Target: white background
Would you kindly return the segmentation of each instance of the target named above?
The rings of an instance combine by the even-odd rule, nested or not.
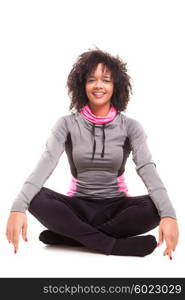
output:
[[[185,231],[184,216],[185,205],[184,192],[184,167],[185,163],[184,130],[185,121],[184,112],[185,93],[184,89],[185,67],[185,59],[184,30],[185,26],[184,11],[184,1],[177,0],[171,1],[135,0],[121,1],[95,0],[91,1],[79,0],[43,1],[39,0],[25,1],[7,1],[0,1],[0,91],[1,107],[0,112],[1,144],[0,166],[1,170],[0,233],[0,277],[184,277],[184,235]],[[165,248],[164,244],[150,255],[143,258],[134,257],[106,256],[89,250],[58,246],[56,247],[46,246],[37,239],[39,234],[44,228],[28,211],[28,244],[21,239],[17,255],[13,254],[13,246],[6,240],[5,229],[10,207],[27,177],[33,170],[45,148],[45,143],[56,120],[61,116],[67,114],[70,102],[66,87],[66,79],[78,56],[94,46],[120,57],[127,63],[128,73],[132,77],[133,91],[126,115],[138,119],[143,125],[148,136],[148,143],[158,170],[176,210],[180,229],[180,241],[171,261],[162,255]],[[71,176],[65,152],[52,175],[44,185],[61,193],[66,193],[69,187]],[[128,161],[125,175],[130,194],[139,195],[147,192],[142,180],[137,175],[131,155]],[[158,228],[152,231],[158,240]]]

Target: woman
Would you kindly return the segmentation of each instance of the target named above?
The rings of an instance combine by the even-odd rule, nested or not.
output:
[[[152,235],[139,235],[149,231],[159,225],[159,246],[165,239],[166,245],[165,254],[172,260],[172,253],[175,249],[178,242],[178,228],[176,214],[163,183],[158,174],[146,141],[147,137],[141,124],[136,120],[128,117],[120,112],[126,110],[132,88],[126,66],[118,56],[115,57],[97,48],[86,52],[79,56],[68,77],[67,86],[71,102],[70,106],[71,114],[61,117],[52,128],[52,132],[46,143],[46,148],[33,172],[29,175],[16,199],[13,203],[7,224],[6,235],[9,242],[13,243],[16,253],[18,249],[19,237],[21,230],[23,239],[27,241],[27,224],[26,209],[48,229],[41,232],[39,239],[46,244],[54,244],[80,246],[95,250],[108,255],[137,256],[144,256],[153,252],[157,245],[156,238]],[[67,195],[61,194],[43,186],[55,168],[63,151],[66,151],[72,175],[71,187]],[[134,197],[130,196],[124,180],[125,163],[131,151],[136,170],[147,188],[148,194]]]

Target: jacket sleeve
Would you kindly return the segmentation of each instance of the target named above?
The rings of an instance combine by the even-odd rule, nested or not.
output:
[[[33,198],[40,190],[46,181],[50,176],[56,167],[59,161],[59,159],[65,148],[65,142],[67,135],[68,131],[67,124],[65,117],[60,117],[55,124],[51,130],[50,136],[48,138],[46,142],[45,150],[42,154],[37,164],[31,174],[27,178],[22,187],[22,188],[13,203],[10,210],[15,211],[25,212],[28,208],[30,203]]]
[[[132,154],[132,158],[136,166],[136,171],[143,181],[148,191],[149,195],[153,201],[158,211],[160,217],[171,217],[177,219],[175,210],[170,200],[166,189],[156,169],[156,165],[152,159],[152,156],[147,144],[147,136],[142,126],[138,121],[134,119],[128,118],[127,131],[131,147]]]

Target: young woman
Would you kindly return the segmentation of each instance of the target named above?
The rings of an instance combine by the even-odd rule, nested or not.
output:
[[[118,56],[114,56],[97,48],[93,50],[89,50],[79,56],[70,73],[67,81],[68,93],[71,99],[70,109],[71,114],[60,117],[56,122],[46,143],[46,148],[33,172],[29,175],[16,199],[13,203],[7,223],[6,234],[8,241],[14,244],[15,254],[18,250],[19,236],[22,231],[23,240],[27,240],[27,210],[48,229],[40,233],[39,239],[46,244],[56,244],[86,247],[108,255],[133,256],[144,256],[153,252],[157,245],[156,238],[152,235],[140,235],[151,230],[159,225],[159,246],[165,239],[166,245],[163,255],[168,255],[172,260],[172,253],[178,242],[178,228],[175,210],[168,196],[166,189],[157,172],[156,167],[147,144],[147,136],[140,122],[121,113],[126,110],[132,89],[126,65]],[[57,165],[60,157],[66,150],[72,176],[70,189],[66,196],[43,186]],[[147,188],[148,194],[133,197],[129,195],[127,187],[124,181],[124,174],[126,162],[130,152],[136,166],[136,170]]]

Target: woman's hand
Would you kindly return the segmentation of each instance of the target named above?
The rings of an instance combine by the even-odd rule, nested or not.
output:
[[[25,241],[29,241],[27,239],[27,218],[26,213],[22,212],[10,212],[10,214],[7,223],[6,232],[6,236],[9,242],[13,244],[14,246],[14,253],[16,253],[18,249],[19,240],[19,236],[22,229],[22,237]]]
[[[172,250],[174,251],[177,245],[179,237],[179,233],[178,226],[176,219],[174,219],[170,217],[163,217],[160,222],[159,227],[159,239],[158,246],[159,246],[163,243],[164,239],[166,243],[166,248],[163,253],[163,255],[168,255],[171,260],[172,258]]]

